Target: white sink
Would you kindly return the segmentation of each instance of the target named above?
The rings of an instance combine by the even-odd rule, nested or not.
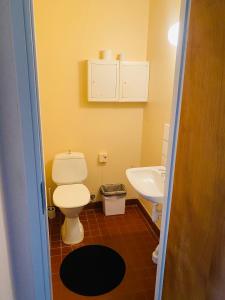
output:
[[[166,170],[164,166],[154,166],[150,167],[132,168],[126,170],[126,175],[130,183],[137,192],[146,199],[154,203],[162,203],[164,198],[164,190],[165,176]]]

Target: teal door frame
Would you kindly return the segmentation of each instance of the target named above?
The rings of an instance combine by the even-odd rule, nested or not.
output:
[[[16,300],[52,300],[50,263],[48,233],[47,213],[44,186],[44,180],[38,99],[38,91],[36,73],[36,61],[34,41],[33,26],[32,0],[2,0],[0,4],[0,138],[1,142],[0,155],[0,163],[3,185],[3,201],[7,232],[13,288]]]
[[[168,150],[168,155],[166,167],[167,173],[165,185],[165,200],[163,206],[161,226],[160,234],[159,253],[159,257],[158,261],[157,270],[155,290],[155,300],[161,300],[162,296],[165,264],[169,226],[171,205],[172,198],[173,184],[175,166],[178,135],[180,119],[180,114],[182,101],[183,81],[185,70],[186,52],[187,44],[187,40],[189,25],[189,18],[191,6],[191,0],[181,0],[181,4],[179,26],[179,38],[177,50],[176,61],[173,96],[172,111],[170,125],[170,132]]]

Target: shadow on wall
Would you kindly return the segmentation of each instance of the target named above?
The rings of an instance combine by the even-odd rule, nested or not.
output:
[[[46,179],[46,187],[47,199],[48,205],[53,205],[52,198],[53,193],[56,187],[56,184],[52,181],[51,172],[47,172],[47,170],[52,170],[52,165],[53,161],[48,161],[48,163],[47,161],[45,165],[46,175],[45,173]],[[50,197],[48,188],[52,189],[51,190],[51,200],[49,199]]]

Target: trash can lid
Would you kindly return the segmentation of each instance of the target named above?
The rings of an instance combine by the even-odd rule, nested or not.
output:
[[[105,196],[109,196],[122,195],[126,195],[126,190],[124,185],[122,184],[105,184],[100,187],[100,192]]]

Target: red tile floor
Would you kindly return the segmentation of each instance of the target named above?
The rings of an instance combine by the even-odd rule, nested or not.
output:
[[[80,219],[84,227],[85,237],[82,243],[70,246],[66,245],[61,241],[60,232],[60,228],[63,221],[63,216],[58,211],[55,219],[49,221],[49,226],[51,246],[51,261],[53,289],[54,300],[98,299],[129,300],[149,300],[153,299],[156,273],[156,268],[151,259],[152,252],[155,248],[158,242],[157,238],[151,228],[140,209],[137,205],[126,206],[126,215],[106,216],[105,217],[101,209],[86,209],[80,215]],[[59,272],[61,263],[65,256],[73,250],[88,244],[100,244],[105,245],[114,249],[122,256],[126,264],[126,273],[124,278],[120,285],[109,293],[100,296],[92,297],[81,296],[70,291],[64,286],[60,279]]]

